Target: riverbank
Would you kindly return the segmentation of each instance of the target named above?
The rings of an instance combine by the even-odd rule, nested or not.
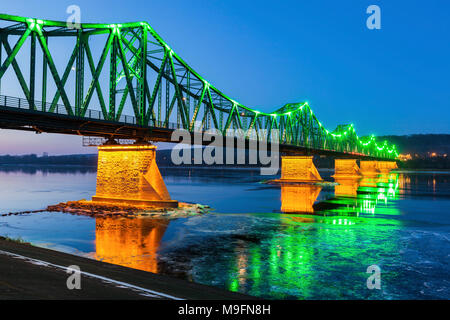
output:
[[[187,299],[206,299],[210,300],[223,299],[229,300],[242,299],[254,299],[253,297],[162,275],[152,273],[124,267],[34,246],[26,243],[0,238],[0,300],[11,299],[101,299],[168,299],[172,300]],[[68,278],[67,267],[75,265],[79,267],[81,272],[81,289],[68,290],[66,283]]]

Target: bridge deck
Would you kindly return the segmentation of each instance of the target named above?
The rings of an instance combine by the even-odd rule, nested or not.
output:
[[[63,113],[54,113],[28,109],[24,103],[22,108],[17,101],[25,101],[24,99],[14,98],[5,99],[5,96],[0,96],[0,128],[6,129],[30,131],[38,133],[48,133],[63,134],[120,139],[142,140],[147,140],[155,142],[160,142],[179,143],[181,139],[177,141],[171,139],[173,131],[180,127],[174,123],[168,123],[167,127],[147,126],[145,127],[135,124],[135,118],[130,116],[123,116],[122,122],[105,120],[100,118],[100,112],[89,109],[85,117],[70,116]],[[363,154],[311,148],[286,144],[279,144],[279,150],[281,153],[297,155],[308,155],[313,154],[327,156],[334,156],[342,158],[377,159]],[[198,141],[193,137],[195,132],[190,132],[192,145],[198,144]],[[199,144],[204,145],[209,145],[211,140],[201,139]],[[245,141],[245,149],[252,148],[247,138]],[[233,145],[238,146],[236,137]],[[201,132],[205,135],[209,134]]]

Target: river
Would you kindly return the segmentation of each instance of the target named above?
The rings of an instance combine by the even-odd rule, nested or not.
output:
[[[165,169],[161,170],[172,199],[208,205],[214,209],[212,213],[170,220],[145,217],[133,219],[117,218],[94,218],[55,212],[45,212],[0,216],[0,235],[33,243],[32,244],[138,269],[164,274],[269,299],[450,299],[450,248],[449,244],[450,224],[450,172],[402,172],[357,180],[340,181],[338,186],[323,185],[281,186],[264,184],[261,180],[273,178],[259,175],[259,170],[249,169],[230,170],[192,169]],[[49,205],[71,200],[88,199],[95,194],[96,173],[94,169],[55,167],[0,167],[0,214],[42,209]],[[380,289],[367,287],[367,279],[373,274],[366,272],[371,265],[380,271]],[[326,180],[333,181],[330,171],[319,171]]]

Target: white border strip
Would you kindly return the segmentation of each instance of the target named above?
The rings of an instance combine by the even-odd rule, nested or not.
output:
[[[107,282],[115,284],[119,286],[138,291],[141,291],[145,296],[162,297],[173,300],[186,300],[181,298],[180,298],[166,294],[156,291],[133,285],[125,282],[119,281],[109,278],[86,272],[80,270],[80,273],[88,277],[98,279],[104,282]],[[69,268],[62,266],[58,265],[44,261],[36,259],[5,251],[0,250],[0,254],[5,255],[24,260],[31,263],[48,267],[52,267],[66,271]]]

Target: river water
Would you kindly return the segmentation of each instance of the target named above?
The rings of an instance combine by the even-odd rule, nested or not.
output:
[[[147,271],[160,273],[265,298],[276,299],[450,299],[450,244],[450,172],[401,172],[355,180],[342,180],[338,186],[326,185],[279,186],[263,184],[261,180],[274,178],[260,175],[258,170],[161,169],[168,189],[173,199],[209,205],[215,210],[210,214],[170,220],[147,218],[128,219],[120,218],[93,218],[54,212],[44,212],[0,217],[0,235],[22,240],[41,246]],[[0,167],[0,214],[41,209],[48,205],[70,200],[89,199],[95,192],[96,171],[87,169],[66,168]],[[370,266],[379,272],[380,289],[373,288],[375,273],[366,272]],[[333,181],[330,171],[321,171],[321,175],[328,181]]]

